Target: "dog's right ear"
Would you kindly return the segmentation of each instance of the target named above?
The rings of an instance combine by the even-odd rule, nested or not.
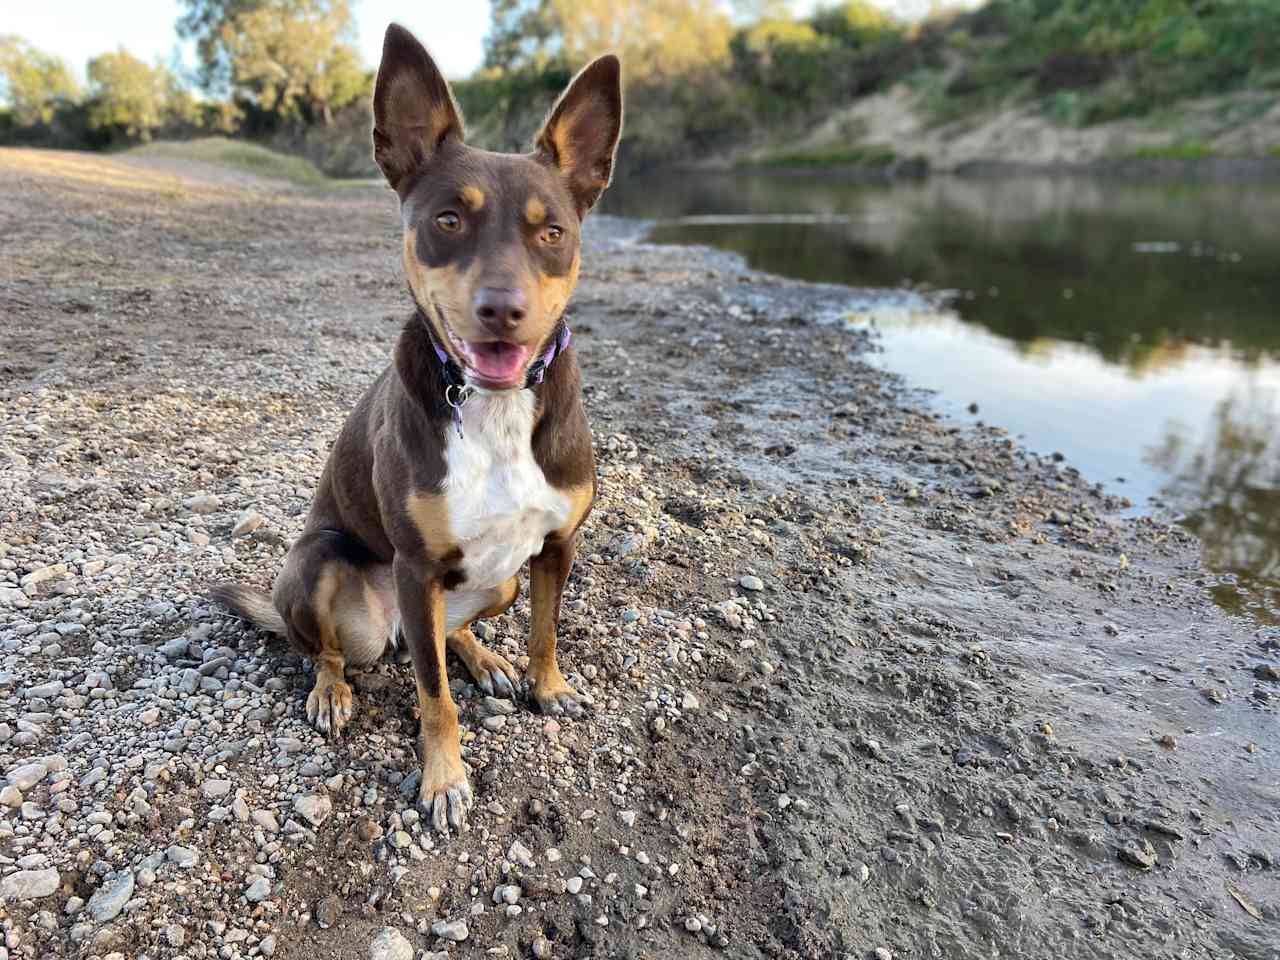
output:
[[[396,190],[450,138],[463,139],[463,124],[447,83],[427,51],[407,29],[393,23],[387,29],[373,97],[374,126],[373,130],[374,158],[390,185]]]

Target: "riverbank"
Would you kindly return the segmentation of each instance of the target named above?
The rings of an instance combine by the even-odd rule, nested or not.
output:
[[[594,220],[572,318],[600,466],[601,493],[566,600],[564,666],[593,702],[583,721],[554,721],[485,700],[458,683],[467,759],[479,800],[468,833],[441,841],[424,832],[402,790],[414,765],[413,689],[408,668],[385,663],[356,677],[357,711],[345,740],[326,744],[304,722],[309,666],[215,610],[201,598],[217,578],[268,583],[301,516],[340,418],[385,362],[404,313],[393,197],[375,188],[319,194],[245,176],[201,180],[122,159],[0,151],[2,202],[24,213],[5,240],[0,302],[6,324],[0,524],[0,747],[8,780],[1,874],[11,955],[79,954],[365,956],[376,936],[455,956],[577,956],[810,958],[892,956],[1150,957],[1201,954],[1273,959],[1280,925],[1280,793],[1274,737],[1280,636],[1225,617],[1206,597],[1194,539],[1175,525],[1119,517],[1120,505],[1062,462],[1031,456],[997,428],[944,421],[912,386],[864,362],[876,341],[823,321],[853,304],[866,313],[910,296],[782,281],[711,250],[644,245],[633,221]],[[486,639],[515,660],[524,653],[525,600]]]

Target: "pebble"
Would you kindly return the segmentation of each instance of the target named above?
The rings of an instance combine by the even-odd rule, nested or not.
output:
[[[580,876],[572,876],[566,882],[566,888],[570,894],[575,895],[581,892],[584,882]]]
[[[60,887],[60,877],[57,869],[49,868],[41,870],[21,870],[5,877],[0,884],[0,896],[7,901],[38,899],[53,895]]]
[[[384,927],[375,936],[369,946],[369,960],[413,960],[414,952],[412,945],[398,930],[390,927]]]
[[[753,575],[745,575],[740,578],[739,585],[742,589],[752,592],[759,592],[764,590],[765,585],[761,578]]]
[[[882,946],[883,947],[877,947],[874,952],[875,960],[893,960],[893,954],[889,949]]]
[[[202,793],[206,799],[219,799],[225,797],[230,793],[232,786],[232,781],[224,779],[211,779],[205,781],[202,786]]]
[[[271,884],[267,877],[258,877],[244,890],[244,896],[247,901],[251,903],[258,903],[265,899],[270,895],[271,889]]]
[[[533,955],[538,960],[547,960],[553,956],[552,946],[545,936],[540,935],[535,937],[532,943],[531,948]]]
[[[239,515],[232,529],[231,533],[233,538],[243,537],[255,531],[265,522],[265,518],[255,510],[247,509]]]
[[[166,858],[180,868],[187,869],[194,867],[199,862],[199,855],[196,850],[178,845],[173,845],[166,850]]]
[[[307,794],[295,798],[293,806],[295,812],[313,826],[320,826],[332,812],[332,801],[325,795]]]
[[[512,843],[507,854],[507,859],[527,869],[532,869],[535,865],[533,858],[532,852],[518,840]]]
[[[7,775],[9,783],[25,793],[46,777],[49,771],[48,765],[44,762],[38,761],[25,764],[10,770]]]
[[[482,721],[482,726],[487,730],[491,732],[497,732],[503,729],[507,721],[507,717],[503,715],[495,715],[486,717]]]
[[[20,789],[13,785],[9,785],[0,790],[0,804],[7,808],[16,809],[21,807],[24,798]]]
[[[464,920],[450,921],[439,920],[432,924],[431,930],[434,935],[453,942],[462,942],[468,939],[469,933],[468,926]]]
[[[89,900],[86,909],[95,922],[104,923],[118,916],[133,895],[135,887],[135,877],[133,871],[125,871],[119,877],[99,888]]]

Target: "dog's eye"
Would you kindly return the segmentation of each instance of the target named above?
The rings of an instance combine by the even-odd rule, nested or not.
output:
[[[451,233],[456,232],[461,229],[462,223],[460,216],[456,213],[452,211],[446,211],[437,215],[436,219],[436,223],[443,231]]]
[[[556,244],[560,242],[565,234],[563,228],[555,225],[550,225],[542,233],[541,238],[545,243],[552,244]]]

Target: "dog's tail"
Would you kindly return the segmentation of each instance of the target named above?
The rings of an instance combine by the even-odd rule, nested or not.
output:
[[[285,622],[274,606],[269,595],[262,591],[231,582],[224,582],[214,587],[210,592],[211,597],[229,608],[238,616],[265,631],[285,637],[287,631]]]

